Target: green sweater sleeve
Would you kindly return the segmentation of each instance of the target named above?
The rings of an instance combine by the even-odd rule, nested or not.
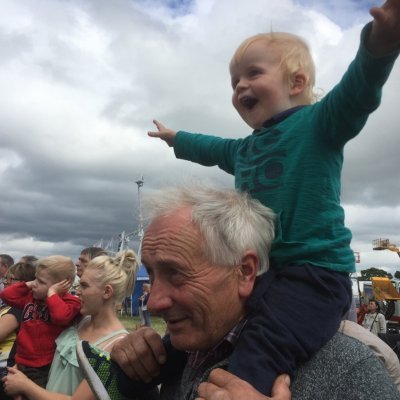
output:
[[[365,124],[370,114],[377,109],[380,104],[382,95],[382,88],[389,76],[395,62],[400,52],[396,51],[382,57],[375,57],[367,51],[365,44],[366,38],[371,28],[371,24],[368,24],[362,29],[360,46],[355,58],[349,66],[347,71],[339,83],[319,102],[315,106],[317,123],[321,128],[320,130],[330,142],[336,144],[340,147],[359,133]]]
[[[206,166],[217,166],[230,174],[235,174],[234,165],[235,167],[235,160],[238,147],[240,145],[241,139],[226,139],[209,135],[189,133],[189,132],[180,131],[176,134],[174,146],[174,151],[177,158],[194,162]]]

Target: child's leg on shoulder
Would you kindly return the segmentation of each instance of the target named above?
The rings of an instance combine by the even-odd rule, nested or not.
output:
[[[31,367],[20,365],[18,365],[18,369],[22,372],[35,383],[43,388],[46,388],[49,372],[51,365],[51,364],[48,365],[40,367]]]
[[[351,283],[348,274],[329,270],[305,264],[301,266],[290,266],[277,271],[271,270],[258,279],[252,295],[247,304],[250,311],[248,321],[244,327],[236,346],[229,360],[229,371],[247,381],[264,394],[269,395],[275,378],[283,372],[288,373],[293,376],[296,366],[307,360],[329,340],[336,332],[343,316],[350,308],[352,296]]]

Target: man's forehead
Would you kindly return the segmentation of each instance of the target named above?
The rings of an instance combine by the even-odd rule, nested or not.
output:
[[[146,258],[146,254],[153,254],[158,251],[169,252],[179,251],[180,249],[184,249],[184,251],[193,251],[200,247],[199,235],[200,235],[198,230],[191,221],[190,213],[182,212],[177,212],[155,218],[148,227],[144,235],[142,247],[142,258]]]
[[[144,238],[149,237],[156,235],[168,227],[172,235],[175,231],[179,231],[181,229],[188,228],[195,229],[191,216],[191,208],[186,207],[181,209],[172,210],[167,214],[162,215],[155,218],[151,222],[145,232]]]

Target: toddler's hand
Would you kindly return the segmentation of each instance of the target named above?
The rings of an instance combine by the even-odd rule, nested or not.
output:
[[[384,4],[380,7],[371,8],[370,13],[374,19],[371,32],[367,41],[367,47],[370,52],[375,55],[384,55],[391,52],[391,51],[398,50],[400,46],[400,0],[386,0]]]
[[[169,147],[173,147],[176,134],[176,131],[170,130],[172,129],[167,128],[157,120],[153,120],[153,122],[156,126],[158,130],[159,131],[149,131],[148,134],[151,137],[157,137],[163,140],[167,143]]]
[[[26,286],[30,289],[31,289],[35,281],[34,279],[33,281],[31,281],[25,282]]]
[[[50,286],[48,290],[47,297],[49,297],[55,294],[61,296],[68,292],[69,289],[71,285],[71,281],[67,279],[65,279]]]

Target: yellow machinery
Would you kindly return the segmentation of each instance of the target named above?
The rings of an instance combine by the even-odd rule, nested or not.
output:
[[[391,241],[388,239],[383,239],[379,238],[381,239],[375,239],[373,242],[373,250],[389,250],[397,253],[400,258],[400,250],[398,246],[389,242]]]
[[[400,300],[400,295],[390,279],[385,277],[372,277],[371,279],[374,296],[376,300],[381,301],[383,300],[388,301],[393,301]]]
[[[397,331],[400,332],[400,281],[395,279],[391,281],[389,278],[377,277],[371,278],[372,284],[372,290],[374,298],[379,301],[383,301],[386,305],[385,315],[386,319],[395,322],[396,320],[398,326]],[[389,239],[384,239],[380,238],[373,241],[373,250],[388,250],[396,253],[400,258],[400,249],[396,244],[390,243]],[[388,324],[388,330],[389,328],[389,322]]]

